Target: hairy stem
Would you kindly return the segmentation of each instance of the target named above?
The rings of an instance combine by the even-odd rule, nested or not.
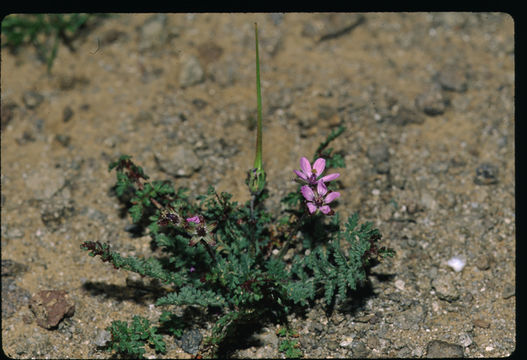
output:
[[[299,229],[303,222],[306,216],[306,213],[304,212],[292,229],[289,233],[285,243],[280,251],[277,255],[276,257],[280,259],[284,256],[288,248],[293,237]]]

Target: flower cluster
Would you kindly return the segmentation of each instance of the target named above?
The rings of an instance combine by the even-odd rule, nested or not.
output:
[[[326,162],[323,158],[319,158],[314,162],[312,167],[308,159],[303,156],[300,160],[301,171],[297,170],[294,170],[295,174],[299,177],[302,182],[308,184],[301,187],[301,192],[306,200],[306,205],[310,214],[312,214],[319,210],[324,214],[332,216],[333,212],[328,204],[340,196],[340,192],[329,192],[325,184],[325,183],[333,180],[339,177],[340,173],[334,173],[321,177],[324,170]]]
[[[213,247],[216,243],[213,237],[212,232],[218,224],[216,222],[210,223],[206,223],[204,217],[201,215],[197,215],[187,218],[183,222],[183,217],[177,213],[176,209],[169,207],[161,210],[158,222],[159,226],[166,226],[169,224],[182,228],[191,236],[191,240],[189,242],[189,246],[195,246],[198,242],[203,241]]]

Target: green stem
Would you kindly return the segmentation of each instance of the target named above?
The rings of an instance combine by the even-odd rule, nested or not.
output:
[[[306,213],[304,212],[301,217],[297,222],[292,230],[289,232],[288,237],[285,243],[280,251],[277,255],[277,259],[282,259],[286,252],[293,237],[296,233],[302,224],[306,216]]]
[[[262,169],[262,110],[261,91],[260,76],[259,55],[258,36],[257,23],[255,23],[255,28],[256,64],[256,79],[257,101],[257,133],[256,154],[254,164],[254,168],[258,169]]]

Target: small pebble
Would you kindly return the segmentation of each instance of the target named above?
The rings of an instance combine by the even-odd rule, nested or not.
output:
[[[474,179],[474,183],[478,185],[492,185],[498,183],[498,175],[499,171],[497,166],[489,163],[482,163],[477,167],[476,171],[476,175]]]
[[[449,259],[447,263],[454,271],[458,272],[462,271],[466,264],[466,260],[464,258],[457,256],[455,256],[450,259]]]

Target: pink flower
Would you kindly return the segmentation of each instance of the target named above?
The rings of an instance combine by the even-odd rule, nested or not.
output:
[[[187,223],[187,231],[192,237],[189,242],[189,246],[193,246],[202,240],[208,243],[209,245],[214,246],[216,242],[213,237],[212,232],[215,228],[217,226],[217,222],[211,223],[205,223],[205,218],[201,215],[196,215],[186,219]]]
[[[330,174],[318,179],[324,171],[326,162],[324,158],[319,158],[314,162],[312,168],[309,161],[306,157],[302,157],[300,160],[301,171],[294,170],[295,174],[310,185],[316,185],[320,182],[327,182],[336,179],[341,175],[338,173]]]
[[[332,210],[331,209],[328,204],[340,196],[340,192],[332,192],[328,193],[327,187],[325,185],[323,181],[318,181],[316,192],[313,191],[310,186],[306,185],[302,186],[301,190],[302,194],[307,201],[306,204],[311,215],[319,209],[323,214],[330,214]]]
[[[198,224],[200,223],[200,219],[198,215],[196,215],[192,217],[186,219],[187,222],[192,222]]]

